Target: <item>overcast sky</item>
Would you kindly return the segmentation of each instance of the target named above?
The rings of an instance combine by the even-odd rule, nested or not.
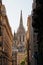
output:
[[[18,28],[20,20],[20,13],[22,9],[23,22],[25,29],[27,29],[27,18],[29,14],[30,16],[32,9],[32,0],[3,0],[3,4],[5,5],[7,14],[8,19],[12,30],[12,33],[14,33],[14,30],[16,32]]]

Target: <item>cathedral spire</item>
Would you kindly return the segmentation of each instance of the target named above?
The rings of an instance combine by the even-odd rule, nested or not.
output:
[[[21,9],[20,20],[20,26],[23,26],[22,14],[22,10]]]
[[[0,0],[0,4],[2,4],[2,0]]]

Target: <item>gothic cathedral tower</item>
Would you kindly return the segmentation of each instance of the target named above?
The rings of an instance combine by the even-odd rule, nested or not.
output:
[[[24,45],[25,47],[25,42],[24,44],[25,40],[25,30],[23,24],[22,13],[22,9],[21,11],[20,18],[20,22],[19,27],[17,31],[17,37],[19,41],[18,48],[19,53],[20,52],[24,52],[25,50]]]

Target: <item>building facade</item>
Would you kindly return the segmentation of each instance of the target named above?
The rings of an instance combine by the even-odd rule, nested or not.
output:
[[[12,48],[12,65],[17,65],[17,55],[18,51],[17,46],[18,41],[16,35],[14,31],[14,35]]]
[[[17,57],[17,65],[20,65],[21,61],[25,58],[25,53],[26,55],[25,50],[26,50],[25,45],[25,30],[23,25],[22,12],[21,10],[20,19],[20,23],[16,34],[17,40],[17,41],[16,45],[18,50]]]
[[[31,65],[31,50],[32,46],[31,48],[32,38],[32,33],[31,35],[32,31],[31,27],[32,29],[31,24],[31,16],[29,15],[27,19],[27,30],[26,37],[26,41],[27,45],[26,43],[27,47],[27,65]]]
[[[6,13],[6,9],[4,5],[2,4],[2,0],[0,0],[0,65],[12,65],[12,45],[13,39],[12,41],[13,37],[10,26],[8,20]]]
[[[34,55],[35,61],[35,65],[43,65],[43,50],[42,52],[43,48],[43,21],[42,23],[43,19],[43,0],[33,0],[33,4],[34,2],[33,7],[33,8],[32,12],[33,10],[32,15],[32,24],[33,28],[34,36],[36,39],[37,40],[34,39],[35,42],[34,43],[35,47],[34,45]],[[35,4],[35,5],[34,6],[34,4]]]
[[[20,52],[24,52],[25,50],[25,46],[24,48],[25,44],[25,30],[23,24],[22,14],[22,10],[20,16],[20,23],[16,34],[19,41],[18,48],[19,53]]]

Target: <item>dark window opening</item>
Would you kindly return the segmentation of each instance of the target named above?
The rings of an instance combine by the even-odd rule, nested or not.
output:
[[[2,46],[2,42],[0,42],[0,46]]]
[[[0,65],[2,65],[1,59],[2,60],[0,57]]]
[[[20,43],[21,41],[21,35],[20,37]]]
[[[1,28],[0,26],[0,37],[2,35]]]
[[[24,35],[23,37],[23,42],[24,40]]]

